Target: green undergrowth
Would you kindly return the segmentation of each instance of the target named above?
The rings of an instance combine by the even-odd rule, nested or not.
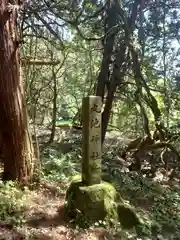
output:
[[[179,183],[173,182],[174,183],[164,182],[166,183],[159,182],[159,183],[145,177],[135,172],[130,172],[124,173],[117,169],[114,171],[109,171],[108,174],[109,182],[113,183],[116,188],[126,201],[132,205],[143,221],[145,223],[135,229],[129,230],[124,230],[120,224],[115,224],[118,227],[108,230],[119,239],[166,239],[170,240],[176,239],[180,239],[180,190]],[[50,181],[56,181],[61,179],[67,183],[65,187],[67,187],[72,176],[77,174],[80,168],[81,158],[76,150],[64,155],[48,147],[44,152],[43,163],[43,172],[42,177]],[[107,228],[105,221],[100,221],[95,224],[96,226],[103,226]]]
[[[63,154],[59,151],[50,147],[49,147],[44,150],[42,158],[42,178],[51,181],[57,181],[61,180],[67,182],[71,176],[77,174],[77,160],[75,156],[71,153],[72,154]]]
[[[150,237],[149,239],[169,239],[167,240],[176,239],[180,239],[180,188],[179,183],[175,182],[171,183],[154,182],[152,179],[148,179],[139,174],[135,173],[122,173],[118,171],[112,174],[111,180],[119,191],[121,192],[122,196],[130,202],[134,206],[144,222],[144,224],[136,230],[136,234],[140,236],[145,238]],[[131,239],[136,239],[135,237]]]
[[[11,181],[10,181],[6,183],[0,182],[0,220],[3,224],[7,225],[20,226],[25,222],[25,218],[24,211],[25,211],[28,197],[29,190],[25,187],[23,190],[19,188],[17,184]]]
[[[4,224],[16,227],[16,226],[21,227],[26,221],[26,217],[25,213],[27,208],[28,201],[31,191],[27,188],[21,189],[17,183],[10,181],[4,184],[1,180],[0,185],[0,222]],[[69,181],[69,177],[70,177],[77,173],[76,168],[75,160],[76,159],[72,160],[72,155],[67,155],[69,154],[64,155],[55,150],[51,148],[46,148],[43,153],[42,160],[42,165],[41,180],[46,180],[50,183],[56,187],[56,183],[61,180],[66,184],[63,184],[64,190],[66,190]]]

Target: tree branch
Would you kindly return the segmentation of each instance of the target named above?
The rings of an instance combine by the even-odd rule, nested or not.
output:
[[[22,58],[21,61],[22,65],[25,65],[23,66],[28,65],[49,65],[54,66],[59,64],[60,62],[58,59],[57,61],[45,60],[47,59],[43,60],[34,59],[26,58]]]

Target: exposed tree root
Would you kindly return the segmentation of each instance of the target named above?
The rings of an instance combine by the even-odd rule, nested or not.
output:
[[[151,166],[151,170],[154,172],[157,168],[157,164],[159,166],[163,164],[165,169],[168,167],[168,163],[173,161],[171,160],[175,158],[176,164],[176,165],[180,165],[180,155],[178,151],[176,149],[165,136],[166,135],[162,136],[162,132],[161,131],[160,137],[157,142],[157,135],[153,134],[153,137],[149,136],[150,135],[143,137],[145,138],[138,138],[129,143],[129,144],[121,156],[125,159],[129,154],[131,159],[133,159],[133,163],[129,166],[129,170],[132,171],[141,171],[142,167],[143,160],[144,160],[148,161]]]

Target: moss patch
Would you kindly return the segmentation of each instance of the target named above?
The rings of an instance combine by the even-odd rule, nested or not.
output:
[[[140,223],[139,222],[138,218],[135,213],[130,207],[126,206],[121,197],[116,190],[110,183],[104,182],[90,186],[84,186],[82,182],[80,176],[75,176],[68,189],[66,193],[66,209],[67,213],[70,218],[75,220],[80,225],[85,223],[91,224],[98,221],[103,220],[107,220],[110,222],[121,222],[122,226],[130,228]]]

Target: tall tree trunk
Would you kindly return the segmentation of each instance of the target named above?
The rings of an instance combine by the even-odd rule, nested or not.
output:
[[[122,65],[126,57],[125,53],[126,49],[126,44],[124,43],[123,42],[115,57],[115,59],[116,59],[114,64],[113,71],[112,75],[110,79],[110,83],[106,101],[104,111],[102,117],[102,142],[104,142],[105,136],[107,129],[111,112],[113,102],[114,98],[114,95],[116,91],[117,85],[121,83],[124,76],[125,71],[126,70],[122,68]]]
[[[4,180],[17,180],[17,181],[25,184],[32,179],[33,171],[34,152],[31,137],[28,128],[27,113],[25,103],[22,79],[20,72],[19,53],[17,27],[17,14],[19,1],[14,1],[15,5],[10,5],[10,0],[1,0],[0,3],[0,104],[0,110],[1,114],[0,121],[0,132],[3,145],[4,167]]]
[[[108,1],[106,13],[107,17],[107,27],[105,22],[105,35],[107,35],[106,39],[105,40],[103,58],[102,60],[100,72],[98,78],[96,94],[97,96],[101,96],[103,101],[104,101],[105,89],[106,86],[110,86],[111,84],[111,90],[107,88],[108,92],[108,95],[106,100],[105,105],[104,111],[102,117],[102,144],[104,140],[107,128],[109,121],[112,105],[113,101],[113,97],[116,90],[116,82],[115,85],[109,81],[111,81],[110,76],[110,69],[113,52],[114,44],[117,32],[117,28],[116,24],[117,24],[119,17],[118,12],[119,2],[116,0],[112,0],[114,1]]]
[[[101,96],[104,101],[105,85],[108,89],[107,97],[104,110],[102,117],[102,143],[104,140],[108,125],[109,119],[114,98],[114,93],[115,95],[117,85],[121,83],[124,73],[126,69],[121,69],[123,61],[125,62],[125,51],[130,41],[130,39],[135,27],[135,23],[137,16],[138,8],[140,1],[134,1],[131,13],[130,18],[126,17],[122,8],[120,1],[116,0],[110,0],[106,6],[107,9],[106,14],[107,16],[105,26],[107,22],[107,24],[105,33],[106,37],[105,41],[103,59],[102,58],[101,69],[98,78],[97,88],[96,95]],[[122,38],[118,38],[118,30],[120,34],[120,30],[116,27],[118,22],[123,22],[124,30],[124,36],[125,42],[121,45],[125,45],[119,47],[115,40],[119,43]],[[121,55],[116,54],[113,67],[113,71],[112,76],[109,75],[110,71],[112,56],[118,51]],[[116,60],[119,59],[119,62]]]
[[[52,120],[52,125],[50,139],[49,138],[49,143],[53,142],[54,140],[56,128],[56,124],[57,108],[57,83],[56,74],[54,68],[54,67],[53,65],[52,71],[53,87],[53,95],[54,93],[53,100],[53,105]]]
[[[109,2],[107,5],[107,12],[106,10],[107,18],[107,26],[105,26],[105,35],[107,35],[107,36],[105,40],[104,47],[103,59],[102,60],[100,72],[98,78],[96,94],[97,96],[101,96],[103,101],[104,97],[105,89],[105,85],[108,84],[109,80],[109,74],[110,68],[109,70],[112,55],[113,53],[114,42],[116,34],[116,24],[118,16],[117,17],[116,4],[113,0],[111,4],[110,1]]]

